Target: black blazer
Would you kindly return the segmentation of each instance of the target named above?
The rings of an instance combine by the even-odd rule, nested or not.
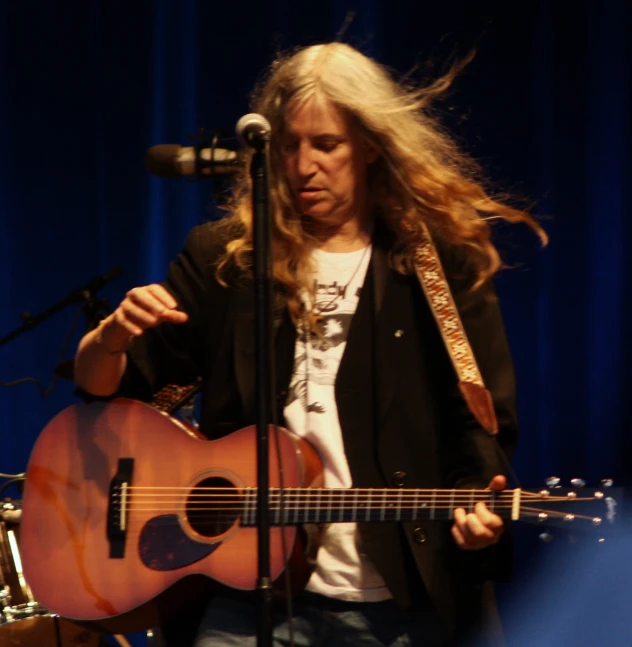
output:
[[[343,437],[355,487],[485,487],[493,475],[504,471],[498,451],[512,452],[517,438],[513,369],[500,313],[491,283],[472,293],[472,276],[459,253],[446,249],[440,252],[463,323],[487,385],[492,392],[500,429],[498,441],[487,435],[470,414],[458,390],[456,377],[426,300],[415,276],[403,276],[389,267],[388,252],[391,242],[389,233],[378,226],[371,262],[336,380],[335,391]],[[147,400],[166,383],[188,383],[201,374],[203,378],[202,430],[210,437],[218,437],[254,421],[254,320],[250,282],[234,274],[227,289],[215,280],[215,264],[224,244],[214,223],[193,229],[179,257],[172,263],[165,285],[190,317],[186,325],[162,325],[145,333],[134,346],[120,393]],[[459,633],[482,614],[482,584],[488,578],[508,575],[510,566],[509,551],[497,548],[465,553],[455,548],[446,522],[359,524],[363,548],[373,561],[399,603],[406,608],[425,595],[450,628]],[[275,300],[276,393],[280,421],[292,370],[296,332],[281,298]],[[420,593],[416,586],[416,572],[424,583]]]

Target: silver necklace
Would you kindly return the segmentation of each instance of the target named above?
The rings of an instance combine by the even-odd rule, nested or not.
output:
[[[348,287],[355,277],[363,263],[369,250],[373,247],[370,243],[364,250],[360,258],[360,259],[346,283],[331,300],[320,306],[316,303],[315,293],[314,296],[314,303],[310,309],[310,312],[318,316],[328,309],[328,308],[340,298],[341,294],[345,294]]]

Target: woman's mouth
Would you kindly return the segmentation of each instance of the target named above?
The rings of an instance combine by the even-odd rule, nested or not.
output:
[[[298,193],[301,198],[312,199],[316,197],[321,193],[323,189],[319,187],[307,187],[299,189]]]

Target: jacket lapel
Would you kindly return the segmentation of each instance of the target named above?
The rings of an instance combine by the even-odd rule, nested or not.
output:
[[[376,317],[375,331],[376,387],[378,426],[379,431],[384,429],[386,419],[403,375],[403,369],[407,364],[404,360],[406,344],[405,336],[413,333],[411,326],[407,325],[406,318],[403,311],[408,295],[407,279],[393,270],[389,270],[384,281],[384,289],[381,305]]]

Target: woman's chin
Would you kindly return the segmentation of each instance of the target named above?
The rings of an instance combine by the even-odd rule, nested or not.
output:
[[[322,201],[313,201],[301,200],[299,204],[300,209],[303,214],[309,216],[316,218],[321,217],[326,217],[331,210],[330,206]]]

